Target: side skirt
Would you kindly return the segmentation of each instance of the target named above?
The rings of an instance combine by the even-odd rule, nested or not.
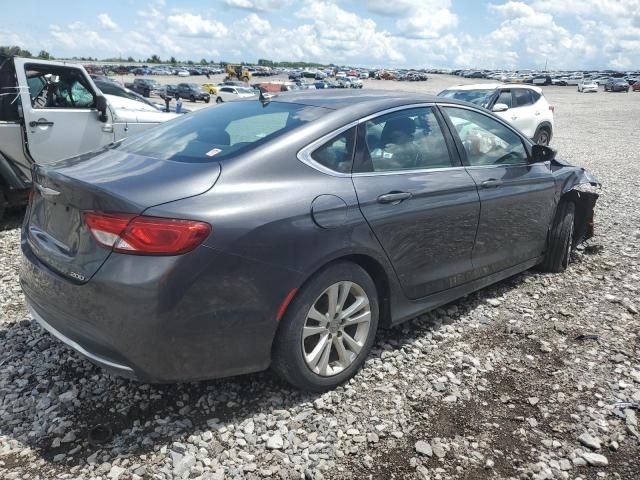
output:
[[[391,325],[396,325],[444,305],[471,293],[527,270],[543,261],[543,257],[539,257],[509,268],[450,289],[412,301],[397,298],[392,302],[391,313]]]

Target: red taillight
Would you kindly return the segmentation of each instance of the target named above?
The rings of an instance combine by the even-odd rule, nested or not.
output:
[[[138,216],[127,214],[102,214],[91,212],[85,212],[85,220],[94,238],[99,244],[116,252],[137,255],[178,255],[191,251],[205,240],[211,232],[211,227],[207,223],[189,220],[154,217]]]

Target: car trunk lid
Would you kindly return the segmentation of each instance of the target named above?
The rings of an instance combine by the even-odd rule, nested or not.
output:
[[[34,187],[28,215],[25,225],[27,240],[33,252],[44,264],[61,275],[78,282],[86,282],[95,274],[112,251],[98,244],[91,234],[84,217],[85,212],[117,212],[135,216],[152,206],[201,194],[210,189],[218,179],[221,170],[219,163],[182,163],[155,159],[109,149],[102,154],[85,155],[47,166],[36,165],[33,170]]]

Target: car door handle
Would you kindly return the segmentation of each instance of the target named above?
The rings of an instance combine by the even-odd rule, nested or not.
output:
[[[410,198],[413,195],[409,192],[391,192],[386,194],[380,195],[377,199],[378,203],[387,204],[398,204],[403,201]]]
[[[494,179],[489,179],[482,182],[481,185],[482,188],[495,188],[501,185],[502,183],[501,181]]]
[[[45,120],[46,119],[42,119],[35,121],[31,121],[29,124],[30,127],[34,128],[38,126],[53,126],[54,124],[54,122]]]

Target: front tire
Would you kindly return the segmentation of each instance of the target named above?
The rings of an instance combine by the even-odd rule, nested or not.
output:
[[[193,103],[197,102],[196,101],[196,99],[194,95],[191,95],[190,100]]]
[[[218,104],[223,103],[223,99],[221,97],[217,97],[216,102]]]
[[[568,266],[573,248],[574,218],[575,220],[575,206],[573,202],[568,200],[561,200],[558,206],[552,227],[549,233],[549,239],[546,253],[543,261],[541,265],[541,269],[546,272],[557,273],[563,272]]]
[[[274,343],[272,354],[272,369],[283,379],[302,390],[320,392],[334,388],[353,377],[365,360],[374,341],[379,319],[378,295],[373,281],[364,269],[350,262],[340,262],[328,266],[319,272],[299,291],[287,310]]]

